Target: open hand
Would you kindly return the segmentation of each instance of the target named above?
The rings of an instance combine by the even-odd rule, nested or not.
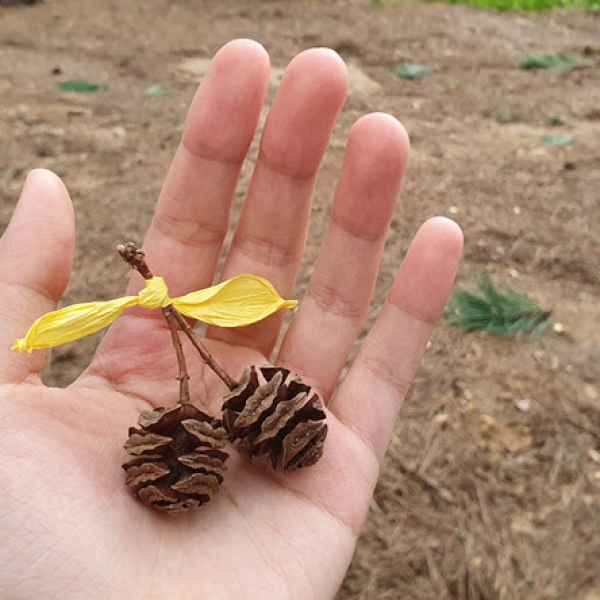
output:
[[[363,342],[344,380],[337,385],[370,303],[386,233],[393,214],[408,154],[408,139],[401,125],[389,115],[373,114],[361,118],[353,128],[332,209],[330,226],[307,290],[276,357],[271,357],[284,317],[279,313],[257,324],[234,330],[208,328],[206,346],[227,372],[238,378],[246,365],[273,362],[293,370],[318,391],[328,406],[329,433],[320,463],[287,475],[266,474],[232,451],[222,491],[207,505],[185,516],[169,517],[143,506],[127,489],[120,466],[127,458],[121,446],[141,411],[178,402],[177,367],[169,331],[159,311],[130,310],[110,328],[87,371],[67,389],[47,389],[40,380],[43,353],[17,354],[9,349],[39,315],[56,308],[70,277],[74,246],[73,208],[61,180],[47,171],[32,171],[0,246],[0,402],[0,598],[93,598],[322,599],[334,597],[350,562],[397,414],[450,291],[461,252],[462,237],[457,225],[443,218],[431,219],[418,231],[374,327]],[[257,126],[269,80],[268,56],[259,44],[241,40],[230,43],[217,54],[191,106],[181,142],[163,188],[144,247],[152,272],[165,278],[173,297],[211,285],[222,249],[238,175]],[[330,50],[318,49],[302,53],[289,65],[264,128],[258,160],[221,278],[250,273],[268,278],[283,297],[291,297],[305,245],[313,189],[319,166],[347,91],[347,75],[341,59]],[[193,403],[216,417],[227,389],[187,346]],[[134,274],[127,293],[138,293],[144,281]]]

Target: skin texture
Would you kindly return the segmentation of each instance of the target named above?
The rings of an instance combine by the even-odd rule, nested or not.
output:
[[[55,308],[69,280],[74,248],[73,208],[63,183],[48,170],[30,173],[13,217],[0,243],[0,302],[11,309],[0,314],[0,598],[125,598],[322,599],[334,597],[350,562],[400,406],[451,289],[462,249],[462,235],[455,223],[438,217],[425,223],[415,236],[377,321],[359,349],[342,384],[337,384],[369,305],[387,230],[395,207],[408,155],[408,138],[402,126],[389,115],[373,114],[361,118],[352,130],[333,206],[330,227],[307,291],[286,334],[278,357],[271,356],[283,319],[279,313],[258,324],[238,330],[208,329],[206,345],[227,371],[237,378],[246,365],[272,361],[292,369],[320,392],[328,405],[329,435],[322,460],[314,467],[284,476],[261,473],[233,452],[223,487],[213,501],[195,513],[175,518],[156,513],[138,503],[124,486],[122,443],[142,410],[178,401],[177,368],[169,333],[159,311],[130,310],[110,328],[88,370],[67,389],[47,389],[40,381],[43,353],[17,354],[9,349],[38,316]],[[237,178],[256,128],[268,84],[268,55],[258,43],[238,39],[218,52],[194,99],[144,247],[151,269],[166,278],[172,297],[211,285],[221,252]],[[268,277],[283,297],[290,297],[304,248],[312,194],[318,169],[347,92],[347,74],[342,60],[330,49],[304,51],[290,63],[264,128],[259,156],[241,216],[224,266],[223,279],[246,272]],[[196,405],[216,415],[226,389],[184,341]],[[134,274],[127,293],[137,293],[144,283]]]

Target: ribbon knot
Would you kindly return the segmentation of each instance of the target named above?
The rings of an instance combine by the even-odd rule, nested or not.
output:
[[[148,309],[163,308],[171,304],[172,301],[168,293],[168,289],[162,277],[154,277],[151,279],[146,281],[146,288],[141,291],[138,296],[140,306]]]

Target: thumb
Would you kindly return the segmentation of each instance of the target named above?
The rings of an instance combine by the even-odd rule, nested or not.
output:
[[[47,312],[55,309],[67,286],[71,272],[74,249],[74,217],[72,205],[67,191],[61,180],[52,172],[44,170],[34,170],[28,176],[14,214],[0,242],[0,383],[19,383],[31,374],[40,374],[45,354],[37,352],[31,355],[24,355],[11,352],[12,345],[16,338],[23,337],[35,319]]]

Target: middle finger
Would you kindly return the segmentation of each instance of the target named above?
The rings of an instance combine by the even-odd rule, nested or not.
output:
[[[345,65],[335,52],[325,49],[314,49],[302,53],[292,61],[286,70],[277,95],[264,127],[259,155],[240,218],[222,274],[222,280],[243,273],[250,273],[268,278],[283,297],[291,294],[305,245],[313,191],[319,167],[331,135],[337,117],[346,98],[348,81]],[[276,314],[260,323],[239,329],[209,328],[207,337],[237,344],[254,347],[268,357],[276,341],[283,314]]]

